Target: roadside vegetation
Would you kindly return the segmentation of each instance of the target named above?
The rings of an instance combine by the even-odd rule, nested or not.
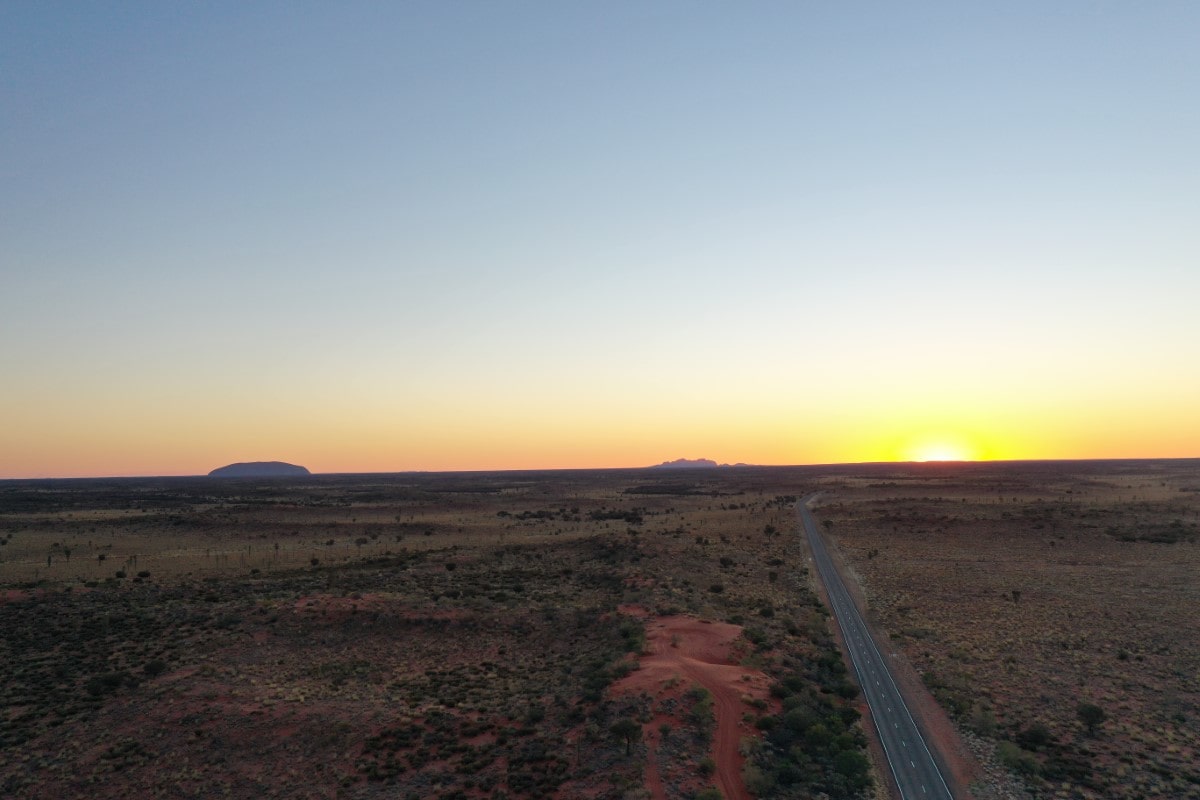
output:
[[[1200,798],[1200,691],[1192,677],[1200,670],[1200,628],[1194,624],[1200,566],[1200,465],[1194,461],[1034,464],[898,465],[866,478],[848,480],[821,510],[835,542],[861,580],[873,614],[983,761],[1001,767],[1033,796],[1130,798]]]

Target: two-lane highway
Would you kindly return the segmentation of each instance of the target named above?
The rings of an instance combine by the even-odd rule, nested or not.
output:
[[[821,579],[826,588],[832,610],[841,630],[887,759],[903,800],[953,800],[953,796],[905,703],[891,673],[890,666],[873,641],[861,616],[831,560],[806,503],[810,498],[804,498],[797,507]]]

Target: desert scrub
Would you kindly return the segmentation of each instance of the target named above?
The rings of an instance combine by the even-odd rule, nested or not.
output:
[[[184,641],[195,644],[224,634],[208,628],[205,619],[193,616],[188,610],[194,603],[195,591],[185,586],[164,589],[145,584],[131,589],[95,589],[86,593],[50,592],[38,598],[0,605],[0,662],[8,665],[6,680],[0,683],[0,703],[23,708],[21,715],[0,715],[0,747],[13,747],[63,722],[91,713],[113,695],[138,691],[141,683],[167,671],[176,661],[172,655]]]
[[[640,619],[626,618],[620,622],[619,631],[626,651],[635,654],[639,654],[643,652],[646,642],[644,625]]]
[[[708,689],[700,686],[694,686],[685,694],[685,699],[692,704],[687,714],[697,738],[706,743],[711,741],[716,724],[713,706],[713,698]]]
[[[759,727],[766,731],[762,746],[750,755],[747,775],[758,793],[783,798],[798,798],[823,793],[834,799],[861,797],[871,785],[869,762],[864,753],[867,741],[858,724],[859,713],[842,700],[838,691],[844,682],[837,670],[819,664],[812,670],[815,676],[825,678],[823,683],[801,673],[786,674],[772,686],[772,694],[782,700],[783,713],[777,717],[761,717]]]
[[[996,747],[996,757],[1006,767],[1022,775],[1031,776],[1040,774],[1040,766],[1035,757],[1013,742],[1004,740],[998,743]]]

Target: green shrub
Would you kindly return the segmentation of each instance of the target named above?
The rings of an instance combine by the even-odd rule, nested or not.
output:
[[[860,690],[857,686],[847,681],[843,681],[837,686],[836,691],[838,695],[847,700],[854,700],[858,695]]]
[[[622,622],[619,628],[619,632],[622,638],[625,650],[634,653],[640,653],[644,650],[645,644],[645,631],[643,623],[637,620],[631,619],[627,619]]]
[[[852,779],[866,776],[869,771],[869,763],[866,757],[858,750],[845,749],[838,752],[834,759],[834,768],[839,774]]]
[[[124,684],[136,685],[136,681],[126,671],[115,671],[94,676],[88,679],[83,686],[90,695],[97,697],[114,692]]]
[[[1044,747],[1053,741],[1053,737],[1048,728],[1043,723],[1036,723],[1016,733],[1016,742],[1023,748],[1027,750],[1037,750]]]
[[[771,795],[777,789],[778,781],[774,775],[765,772],[754,764],[747,762],[743,769],[743,782],[747,790],[756,797],[763,797]]]
[[[1035,758],[1016,744],[1008,741],[1002,741],[997,745],[996,752],[998,760],[1007,767],[1023,775],[1036,775],[1041,771]]]

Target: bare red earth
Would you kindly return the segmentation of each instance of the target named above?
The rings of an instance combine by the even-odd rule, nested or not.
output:
[[[635,694],[641,692],[657,697],[669,693],[664,689],[674,678],[704,687],[713,695],[716,729],[711,754],[716,765],[715,780],[727,800],[752,800],[742,781],[743,758],[739,747],[742,737],[757,732],[742,720],[745,702],[756,699],[768,700],[770,679],[763,672],[737,665],[732,658],[733,643],[742,635],[742,627],[733,624],[709,622],[686,616],[647,618],[646,610],[628,605],[620,611],[646,619],[646,648],[639,662],[640,668],[613,686],[615,694]],[[667,800],[654,749],[658,727],[665,719],[659,716],[644,725],[644,734],[651,750],[647,764],[646,787],[655,800]]]

